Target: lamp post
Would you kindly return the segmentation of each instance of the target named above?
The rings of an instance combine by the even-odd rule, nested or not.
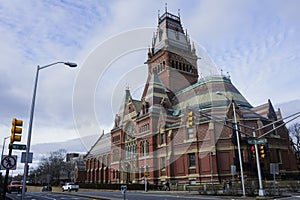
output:
[[[70,67],[77,67],[77,64],[75,63],[68,62],[64,62],[58,61],[60,62],[56,62],[43,66],[37,66],[37,70],[36,73],[34,86],[33,93],[32,101],[31,106],[31,110],[29,122],[28,133],[27,139],[26,154],[25,161],[23,178],[22,189],[22,200],[24,199],[26,186],[26,179],[28,171],[28,168],[27,168],[29,160],[28,159],[28,155],[29,155],[31,139],[32,127],[34,112],[36,95],[37,87],[38,82],[39,70],[44,69],[57,64],[62,64],[66,65]]]
[[[235,102],[233,101],[232,100],[233,104],[233,111],[234,117],[235,129],[237,140],[238,150],[239,162],[240,166],[241,180],[242,184],[243,196],[245,196],[245,192],[244,177],[242,161],[241,153],[240,142],[238,128],[236,114],[235,106]],[[231,101],[224,93],[217,91],[216,93],[217,95],[221,95],[223,96],[230,101]]]

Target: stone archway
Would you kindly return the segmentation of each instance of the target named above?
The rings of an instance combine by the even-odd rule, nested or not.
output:
[[[134,176],[132,174],[132,168],[129,162],[125,161],[126,162],[122,162],[121,167],[121,183],[132,183],[132,182],[134,178]]]

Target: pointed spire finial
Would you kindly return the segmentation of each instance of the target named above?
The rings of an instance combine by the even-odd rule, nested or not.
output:
[[[167,3],[165,3],[165,11],[167,14]]]
[[[195,54],[196,52],[196,50],[194,42],[192,42],[192,53]]]
[[[158,20],[160,17],[160,10],[158,10]]]
[[[126,90],[129,91],[130,89],[129,85],[130,84],[126,83]]]
[[[230,79],[230,75],[228,71],[227,74],[227,78]]]
[[[178,9],[178,16],[180,19],[180,9]]]

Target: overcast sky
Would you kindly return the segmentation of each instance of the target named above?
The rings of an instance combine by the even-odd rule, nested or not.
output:
[[[135,98],[140,99],[140,92],[146,80],[146,69],[147,47],[151,45],[152,33],[157,26],[158,9],[163,15],[166,1],[168,11],[176,15],[179,9],[183,27],[195,43],[199,54],[207,53],[211,60],[208,64],[212,69],[206,69],[210,74],[220,73],[222,68],[224,74],[229,72],[233,83],[253,106],[261,105],[271,99],[273,105],[293,105],[288,108],[295,112],[300,110],[300,92],[299,88],[300,60],[300,15],[299,10],[300,2],[296,0],[243,0],[169,1],[147,0],[143,1],[135,0],[120,1],[106,0],[101,1],[87,0],[82,1],[76,0],[55,1],[49,0],[0,0],[0,56],[1,60],[0,99],[0,139],[10,135],[11,119],[15,117],[24,120],[24,131],[22,143],[26,143],[27,132],[34,79],[37,65],[43,66],[58,61],[69,61],[78,63],[78,68],[72,69],[60,64],[40,71],[31,144],[59,142],[91,135],[100,135],[104,129],[106,133],[112,128],[114,116],[118,110],[126,87],[130,88]],[[97,138],[91,136],[89,141],[84,143],[84,148],[88,149]],[[207,74],[203,70],[203,77]]]

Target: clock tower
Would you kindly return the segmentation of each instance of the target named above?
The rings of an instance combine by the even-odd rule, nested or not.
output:
[[[191,44],[188,34],[184,32],[181,24],[180,15],[176,16],[166,11],[162,16],[158,16],[158,27],[156,32],[153,37],[152,41],[152,45],[148,52],[148,58],[146,63],[148,64],[148,79],[146,84],[146,88],[152,73],[157,73],[160,79],[169,91],[171,94],[181,90],[197,82],[198,78],[197,62],[197,58],[194,45],[195,44]]]

